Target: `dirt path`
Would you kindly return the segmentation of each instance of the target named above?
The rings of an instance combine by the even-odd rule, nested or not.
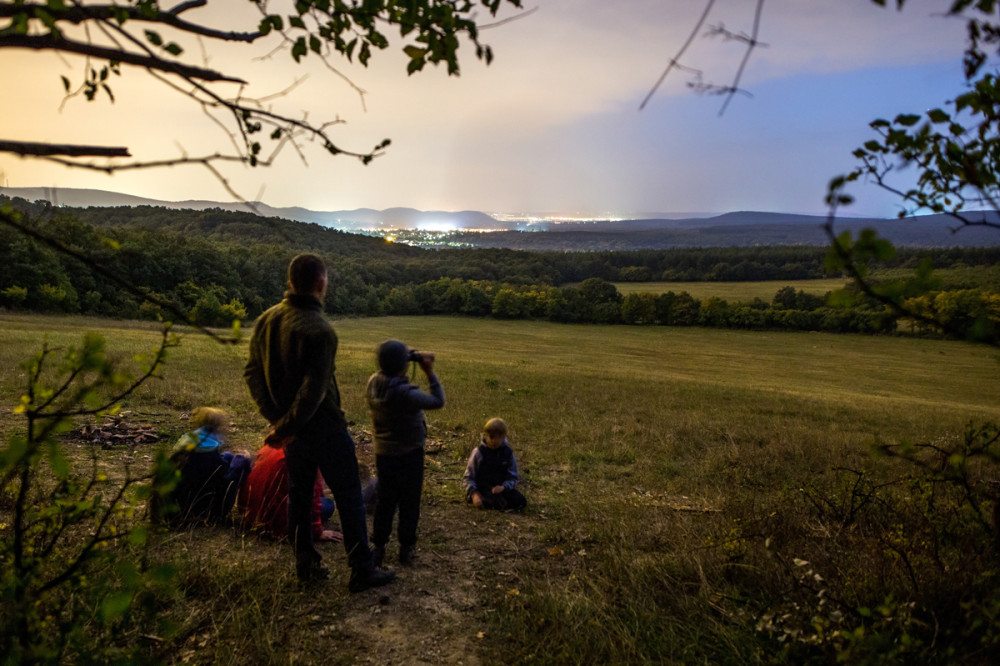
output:
[[[516,588],[517,581],[504,564],[534,549],[530,515],[480,512],[465,504],[456,488],[464,466],[441,453],[427,455],[425,486],[419,529],[418,558],[412,567],[398,566],[395,540],[390,541],[385,565],[395,567],[399,579],[389,586],[346,597],[337,630],[342,640],[337,660],[353,663],[398,664],[479,664],[477,643],[486,638],[486,616],[492,610],[480,601],[485,597],[501,598]],[[370,456],[364,432],[356,434],[361,461]],[[431,442],[430,449],[444,450],[439,442]]]

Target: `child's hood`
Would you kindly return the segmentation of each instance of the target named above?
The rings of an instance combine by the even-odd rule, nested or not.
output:
[[[381,373],[375,373],[369,380],[367,387],[367,396],[370,404],[375,405],[385,404],[391,401],[410,385],[408,378],[404,376],[387,376]]]

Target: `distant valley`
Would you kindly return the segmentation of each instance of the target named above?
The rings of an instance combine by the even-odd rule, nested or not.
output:
[[[561,216],[503,214],[495,216],[479,211],[424,211],[408,208],[315,211],[299,207],[276,208],[262,203],[221,202],[194,200],[171,202],[91,189],[0,188],[0,194],[31,200],[47,200],[55,205],[73,207],[134,207],[141,206],[196,210],[217,209],[250,212],[263,216],[316,224],[344,231],[388,237],[395,241],[425,247],[482,247],[545,251],[616,251],[646,249],[807,245],[825,245],[828,240],[823,230],[824,216],[748,211],[717,215],[656,213],[634,219],[571,219]],[[956,232],[957,222],[941,214],[902,219],[838,218],[837,232],[876,228],[881,236],[901,247],[980,247],[1000,245],[1000,232],[982,227],[966,227]],[[979,219],[1000,220],[996,213],[978,213]]]

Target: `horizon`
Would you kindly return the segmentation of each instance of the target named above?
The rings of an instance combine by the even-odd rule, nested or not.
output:
[[[487,215],[499,222],[543,222],[551,224],[651,220],[677,220],[708,219],[732,214],[753,213],[810,217],[825,217],[826,213],[776,210],[759,210],[745,209],[708,212],[662,211],[601,212],[559,211],[499,211],[482,208],[457,210],[423,209],[412,206],[394,206],[380,209],[364,205],[353,209],[321,210],[297,206],[275,206],[259,201],[232,201],[201,199],[185,199],[179,200],[161,199],[112,190],[92,188],[54,187],[31,186],[19,187],[0,186],[0,194],[19,197],[31,201],[47,201],[53,205],[73,208],[93,206],[104,207],[168,204],[179,208],[184,204],[218,204],[222,206],[247,206],[246,212],[261,214],[254,208],[262,206],[278,210],[299,209],[318,214],[332,214],[368,211],[379,213],[396,210],[412,211],[426,214],[441,213],[451,215],[474,213]],[[128,204],[118,203],[95,204],[91,203],[65,203],[58,200],[67,198],[72,199],[81,195],[94,196],[105,196],[144,200],[143,203]],[[838,215],[838,219],[897,219],[894,217],[877,217],[853,214]]]

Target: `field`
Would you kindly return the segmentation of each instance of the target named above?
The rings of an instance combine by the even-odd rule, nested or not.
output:
[[[418,563],[384,591],[347,595],[343,552],[330,544],[324,552],[335,576],[316,591],[296,588],[288,547],[243,535],[236,529],[200,529],[161,535],[157,553],[180,564],[179,590],[161,608],[174,629],[154,640],[149,652],[170,662],[223,663],[311,662],[404,664],[437,663],[741,663],[772,660],[779,648],[753,629],[782,592],[781,576],[763,563],[803,556],[817,536],[799,539],[791,524],[811,492],[837,487],[843,476],[891,478],[895,463],[870,457],[871,443],[952,441],[969,421],[1000,420],[1000,388],[996,351],[964,343],[923,339],[656,327],[582,326],[470,319],[409,317],[335,321],[340,343],[337,377],[362,460],[371,458],[362,386],[374,367],[374,345],[390,336],[435,353],[448,402],[444,410],[428,414],[430,438]],[[150,423],[170,442],[185,428],[181,415],[202,403],[224,407],[231,416],[230,447],[254,451],[264,424],[254,411],[241,378],[247,345],[223,346],[196,333],[182,332],[182,345],[171,352],[163,379],[150,382],[125,404],[134,420]],[[477,513],[463,502],[460,476],[484,420],[499,415],[509,423],[529,505],[523,515]],[[100,330],[125,359],[156,344],[156,327],[114,321],[0,315],[0,364],[12,369],[47,337],[52,346],[71,344],[87,330]],[[151,452],[140,447],[101,451],[104,465],[143,464]],[[0,380],[0,401],[13,406],[25,383],[24,373],[7,371]],[[5,406],[0,424],[6,437],[20,426]],[[67,449],[83,460],[88,446],[71,441]]]
[[[830,278],[826,279],[759,281],[749,282],[614,282],[615,286],[621,294],[636,293],[648,293],[659,294],[671,291],[675,293],[687,292],[696,299],[703,300],[714,297],[718,297],[729,302],[749,302],[757,298],[770,303],[779,289],[788,286],[812,295],[822,296],[829,292],[844,288],[847,282],[841,278]]]

